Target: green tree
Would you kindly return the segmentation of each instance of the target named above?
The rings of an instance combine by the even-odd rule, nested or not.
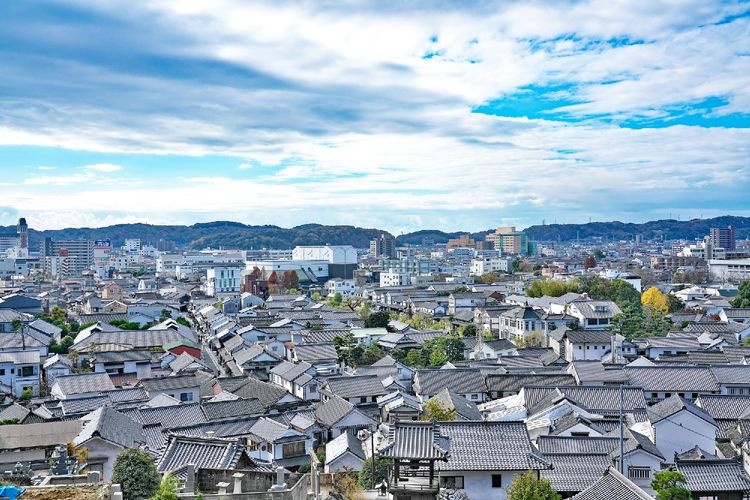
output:
[[[175,322],[179,324],[184,326],[189,327],[191,326],[187,319],[182,316],[178,316],[175,320]]]
[[[686,487],[686,480],[683,474],[677,471],[669,470],[663,470],[655,473],[651,483],[651,486],[657,494],[656,498],[659,500],[689,500],[692,498],[691,493]]]
[[[113,468],[112,483],[120,483],[123,494],[124,500],[140,500],[148,498],[155,494],[161,482],[152,457],[148,452],[138,449],[132,448],[122,452],[118,455]]]
[[[342,335],[333,337],[333,343],[338,355],[340,361],[342,361],[347,364],[351,364],[352,360],[353,350],[356,345],[356,341],[352,332],[350,331]]]
[[[21,400],[26,401],[30,400],[33,396],[33,390],[29,387],[27,387],[22,390],[21,399]]]
[[[538,473],[531,471],[527,471],[514,479],[507,491],[507,496],[508,500],[562,500],[561,495],[551,486],[549,481],[543,478],[539,479],[536,477]]]
[[[475,324],[472,323],[461,326],[459,329],[460,336],[466,338],[471,337],[475,337],[477,334],[477,329]]]
[[[736,308],[750,308],[750,280],[741,282],[738,288],[738,293],[736,297],[732,300],[731,305]]]
[[[18,319],[13,319],[11,322],[11,328],[13,332],[15,332],[21,329],[23,325],[23,322]]]
[[[168,309],[162,309],[160,313],[160,322],[162,322],[168,319],[172,318],[172,312]]]
[[[390,315],[385,311],[379,311],[370,314],[365,321],[365,327],[370,328],[387,328],[390,321]]]
[[[428,400],[423,406],[423,414],[421,419],[429,421],[433,420],[438,421],[451,421],[456,420],[457,416],[456,408],[449,408],[440,400],[433,397]]]
[[[151,498],[151,500],[178,500],[177,489],[180,484],[180,480],[168,473],[169,474],[164,475],[155,494]]]
[[[342,305],[343,301],[342,295],[340,292],[336,292],[333,296],[328,299],[328,304],[333,307],[339,307]]]
[[[683,301],[673,294],[670,293],[666,295],[666,299],[668,311],[671,313],[684,310],[685,309],[685,305]]]
[[[567,283],[560,280],[547,279],[549,280],[539,280],[532,282],[526,290],[526,295],[530,297],[536,298],[544,296],[557,297],[569,292],[577,292],[578,286],[576,282]]]
[[[50,316],[54,321],[65,322],[67,318],[67,312],[62,308],[58,306],[53,306],[50,312]]]
[[[430,366],[439,367],[445,365],[448,360],[448,356],[445,352],[445,350],[437,346],[431,350],[429,356],[429,362]]]
[[[373,458],[369,457],[363,462],[361,472],[360,470],[358,482],[360,486],[367,489],[371,488],[373,483],[372,476],[372,464]],[[374,484],[376,485],[388,477],[389,468],[391,461],[387,459],[375,458],[375,477]]]
[[[422,349],[410,349],[406,355],[403,359],[403,363],[411,367],[418,368],[422,368],[426,366],[428,360],[425,360],[422,355]]]

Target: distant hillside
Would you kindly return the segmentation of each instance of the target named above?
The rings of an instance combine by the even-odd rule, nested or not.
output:
[[[316,224],[308,224],[290,228],[283,228],[271,225],[254,226],[230,221],[217,221],[186,226],[178,225],[123,224],[99,228],[69,228],[60,230],[38,231],[30,228],[30,246],[35,251],[45,236],[58,240],[75,239],[110,239],[115,246],[121,246],[126,238],[139,238],[144,241],[155,242],[160,239],[175,241],[178,247],[190,249],[219,248],[257,249],[261,248],[288,249],[299,245],[346,244],[359,248],[368,248],[370,240],[387,231],[349,226],[332,226]],[[595,222],[583,224],[560,224],[531,226],[525,230],[533,241],[568,241],[591,238],[624,240],[633,239],[638,233],[647,239],[662,235],[667,239],[692,239],[701,238],[709,233],[711,227],[734,226],[738,240],[750,237],[750,217],[723,216],[710,219],[696,219],[688,221],[667,220],[655,221],[639,224],[616,222]],[[397,236],[398,245],[420,245],[427,239],[442,244],[467,232],[445,232],[437,230],[422,230]],[[476,240],[483,240],[491,230],[469,234]],[[0,227],[0,233],[16,231],[15,226]]]
[[[348,244],[358,248],[369,248],[369,241],[385,231],[349,226],[328,226],[316,224],[310,224],[289,228],[268,225],[260,226],[253,226],[235,222],[218,221],[187,226],[177,225],[123,224],[99,228],[69,228],[60,230],[38,231],[30,229],[30,245],[33,250],[37,249],[43,238],[50,237],[57,240],[78,239],[96,240],[109,238],[114,246],[121,246],[126,238],[139,238],[144,241],[155,242],[159,239],[174,241],[179,247],[194,249],[223,247],[228,248],[253,249],[265,248],[278,249],[288,249],[299,245]],[[0,232],[16,232],[14,227],[0,228]]]
[[[646,222],[641,224],[625,223],[617,221],[609,222],[596,222],[581,224],[559,224],[530,226],[525,231],[533,241],[570,241],[577,239],[596,238],[622,240],[634,239],[635,235],[641,234],[645,240],[661,236],[667,239],[697,239],[707,235],[712,227],[724,227],[731,226],[735,228],[737,240],[744,239],[750,237],[750,217],[721,216],[709,219],[695,219],[687,221],[680,221],[672,219]]]

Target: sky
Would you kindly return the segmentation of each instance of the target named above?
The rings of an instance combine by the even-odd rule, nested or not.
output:
[[[420,229],[481,230],[501,226],[616,220],[629,221],[750,214],[750,1],[672,0],[494,1],[329,1],[152,0],[148,2],[83,0],[0,3],[0,224],[9,225],[24,215],[32,228],[95,227],[119,223],[188,224],[218,220],[289,227],[310,222],[383,228],[396,234]]]

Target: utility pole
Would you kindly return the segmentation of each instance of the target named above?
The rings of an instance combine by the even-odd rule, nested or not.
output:
[[[624,384],[620,384],[620,439],[619,443],[620,447],[620,451],[619,472],[624,475]]]
[[[371,489],[375,490],[375,459],[374,436],[374,429],[370,432],[371,446]]]

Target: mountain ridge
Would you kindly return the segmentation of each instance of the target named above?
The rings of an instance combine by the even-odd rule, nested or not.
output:
[[[213,221],[188,225],[156,225],[144,223],[119,224],[97,228],[86,227],[39,231],[31,228],[29,232],[31,249],[35,250],[46,236],[59,240],[76,239],[94,240],[110,239],[115,247],[122,245],[125,238],[139,238],[144,241],[155,242],[160,239],[174,241],[178,247],[189,249],[211,248],[274,249],[288,249],[298,245],[347,244],[360,248],[367,248],[370,241],[382,233],[392,234],[385,230],[347,225],[327,225],[312,223],[286,228],[274,225],[251,225],[234,221]],[[668,219],[638,223],[631,223],[618,221],[569,224],[534,225],[524,229],[532,241],[570,241],[597,238],[604,240],[631,240],[640,234],[646,239],[662,236],[666,239],[698,239],[708,234],[711,227],[721,227],[734,226],[738,240],[750,238],[750,217],[731,216],[727,215],[706,219],[694,219],[687,221]],[[469,233],[475,240],[483,240],[492,230],[474,232],[464,231],[446,232],[435,229],[424,229],[397,236],[397,244],[402,245],[418,245],[427,239],[443,245],[450,239]],[[0,227],[0,232],[15,232],[15,226]]]

